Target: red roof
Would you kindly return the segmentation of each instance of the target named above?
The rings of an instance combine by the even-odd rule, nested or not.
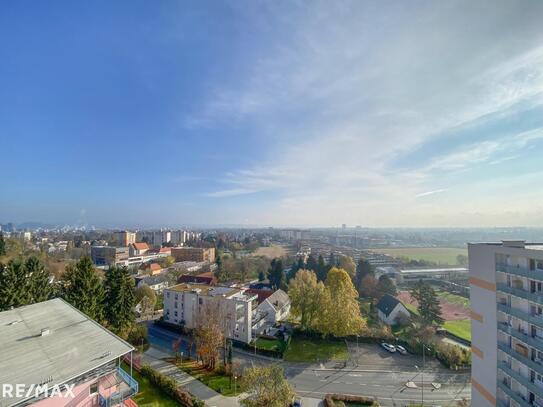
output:
[[[162,266],[160,264],[156,263],[151,263],[149,267],[151,271],[155,271],[163,269],[162,268]]]
[[[160,248],[159,253],[171,253],[171,248],[167,247],[162,247],[164,248]]]
[[[195,276],[191,275],[183,275],[179,277],[178,282],[181,283],[195,283],[213,285],[217,282],[216,278],[212,272],[205,272]]]
[[[261,289],[254,289],[250,288],[246,290],[246,292],[251,294],[255,294],[258,296],[257,300],[259,304],[266,300],[269,297],[273,294],[273,290]]]
[[[137,250],[149,250],[149,247],[147,243],[143,242],[139,243],[133,243],[134,248]]]

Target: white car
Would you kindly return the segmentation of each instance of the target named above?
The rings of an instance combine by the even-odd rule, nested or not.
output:
[[[403,346],[399,345],[395,345],[396,349],[400,354],[405,355],[407,354],[407,351]]]
[[[395,353],[396,351],[396,347],[390,344],[384,342],[380,344],[384,349],[391,353]]]

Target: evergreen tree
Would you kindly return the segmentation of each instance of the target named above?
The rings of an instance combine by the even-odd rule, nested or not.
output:
[[[0,256],[2,256],[6,255],[6,244],[3,235],[4,234],[0,232]]]
[[[28,284],[24,264],[19,260],[10,260],[7,265],[0,265],[0,310],[4,311],[13,307],[15,308],[29,303],[30,299],[29,293],[26,289]]]
[[[365,277],[369,275],[373,277],[374,275],[374,269],[372,265],[365,259],[361,257],[357,265],[354,283],[361,296],[363,289],[363,281]]]
[[[286,288],[286,281],[285,274],[283,270],[283,265],[281,259],[273,259],[268,273],[269,277],[270,283],[274,289],[282,289]]]
[[[102,283],[94,268],[93,264],[89,257],[84,257],[74,265],[69,265],[61,280],[61,294],[64,299],[89,317],[99,322],[103,320],[104,315],[103,311],[104,291]]]
[[[52,294],[52,286],[50,282],[50,275],[41,261],[36,256],[30,256],[25,263],[25,268],[27,275],[27,284],[28,294],[30,298],[30,303],[35,303],[44,301],[50,298]]]
[[[336,267],[338,266],[336,255],[332,252],[331,252],[328,259],[328,264],[329,268]]]
[[[428,326],[434,324],[441,325],[444,321],[441,315],[441,308],[438,296],[430,285],[420,280],[411,290],[411,296],[417,300],[418,304],[418,310],[420,318],[423,324]]]
[[[318,265],[317,261],[315,259],[312,255],[309,255],[306,262],[306,269],[314,272],[317,273]]]
[[[390,277],[386,275],[383,275],[379,277],[376,289],[378,295],[378,299],[380,299],[383,295],[388,294],[394,296],[398,293],[397,292],[396,286]]]
[[[305,265],[304,261],[302,257],[298,257],[297,261],[293,262],[293,263],[288,273],[287,280],[290,281],[290,280],[295,278],[298,271],[304,269]]]
[[[259,270],[258,277],[258,281],[261,282],[265,280],[266,278],[265,272],[261,270],[260,272]]]
[[[108,272],[105,282],[104,309],[104,313],[105,317],[113,331],[120,334],[132,325],[134,321],[134,310],[136,298],[135,295],[134,281],[126,267],[112,267]]]
[[[317,262],[317,266],[316,273],[318,281],[325,281],[327,276],[327,274],[330,268],[325,263],[324,259],[322,255],[319,255]]]

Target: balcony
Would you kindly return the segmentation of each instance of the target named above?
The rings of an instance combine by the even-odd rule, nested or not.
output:
[[[103,379],[100,384],[99,397],[99,403],[101,407],[107,407],[121,405],[123,401],[137,394],[139,390],[139,386],[136,380],[121,368],[119,366],[115,372]]]
[[[534,347],[538,350],[543,352],[543,340],[537,337],[533,337],[522,331],[517,331],[519,330],[514,329],[506,323],[500,322],[496,325],[498,325],[498,330],[508,334],[530,346]]]
[[[536,280],[543,281],[543,270],[531,270],[527,267],[523,266],[511,266],[506,264],[500,263],[496,263],[496,270],[502,272],[523,277],[525,277]]]
[[[528,291],[521,289],[510,287],[502,283],[497,283],[497,290],[503,293],[510,294],[516,296],[520,298],[526,299],[539,304],[543,304],[543,295],[538,294],[536,293],[532,293]]]
[[[499,388],[512,399],[522,407],[533,407],[522,395],[515,392],[506,384],[499,380],[498,381],[498,388]]]
[[[530,379],[523,376],[518,372],[514,371],[507,363],[503,362],[498,362],[498,368],[502,370],[506,374],[516,381],[521,385],[531,392],[535,394],[539,394],[543,389],[542,389],[534,383],[530,381]]]
[[[522,311],[503,304],[498,304],[497,307],[498,311],[500,311],[513,316],[522,320],[538,326],[538,327],[543,328],[543,317],[534,316]]]
[[[529,368],[542,375],[543,375],[543,362],[537,362],[531,359],[516,351],[512,348],[505,344],[498,341],[498,349],[499,349],[510,356],[516,360],[520,362]]]

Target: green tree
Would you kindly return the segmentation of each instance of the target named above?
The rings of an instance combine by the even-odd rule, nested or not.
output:
[[[274,289],[281,289],[286,288],[286,281],[285,274],[283,268],[282,260],[277,258],[272,260],[269,270],[268,274],[270,283]]]
[[[35,303],[47,300],[52,296],[52,286],[50,282],[50,274],[41,261],[36,256],[30,256],[25,263],[25,269],[27,276],[27,288],[30,299],[30,303]]]
[[[136,304],[141,303],[142,314],[145,314],[150,311],[153,311],[157,301],[157,298],[155,292],[148,285],[144,284],[135,289],[135,300]]]
[[[4,234],[0,232],[0,256],[5,256],[6,254],[6,244],[3,235]]]
[[[103,305],[104,299],[104,290],[101,279],[96,272],[93,264],[89,257],[84,257],[74,265],[69,265],[66,269],[61,281],[61,294],[64,299],[89,317],[99,322],[103,321],[104,315]]]
[[[467,266],[468,264],[468,256],[462,254],[458,254],[460,255],[457,255],[456,260],[457,264],[461,266]]]
[[[341,337],[360,333],[366,326],[366,322],[361,315],[357,292],[348,273],[344,270],[339,268],[333,267],[329,272],[325,284],[327,294],[322,311],[323,317],[319,322],[319,331],[325,335],[332,335],[337,337]]]
[[[117,333],[123,333],[133,325],[135,316],[134,311],[136,296],[135,297],[134,281],[126,267],[111,267],[107,273],[105,282],[104,311],[105,317],[113,331]]]
[[[390,277],[386,275],[383,275],[379,277],[376,289],[379,300],[383,295],[388,294],[394,296],[396,296],[397,292],[396,286]]]
[[[296,275],[296,274],[299,270],[304,269],[305,263],[304,265],[304,261],[302,257],[298,257],[297,261],[294,261],[288,273],[287,280],[289,281],[297,276]]]
[[[365,259],[361,257],[357,265],[355,279],[354,278],[355,285],[361,296],[362,294],[362,283],[365,277],[369,275],[374,276],[374,269],[372,265]]]
[[[315,272],[308,270],[299,270],[294,279],[290,280],[288,293],[291,300],[291,313],[295,316],[300,317],[300,322],[302,330],[307,330],[317,325],[321,309],[325,296],[325,288],[323,282],[318,282]]]
[[[320,281],[325,281],[326,279],[327,274],[330,267],[326,265],[326,264],[322,255],[319,255],[317,262],[317,269],[316,271],[317,275],[317,279]]]
[[[286,407],[290,405],[294,398],[295,394],[285,377],[283,369],[281,366],[275,364],[270,366],[254,367],[245,370],[242,385],[248,395],[242,402],[243,405],[249,407]]]
[[[339,258],[338,263],[338,267],[346,271],[353,280],[355,277],[356,269],[356,265],[353,259],[349,256],[341,255]]]
[[[433,288],[429,284],[419,280],[413,287],[410,292],[412,297],[416,299],[418,303],[418,308],[419,316],[423,324],[428,326],[434,324],[441,325],[444,321],[441,315],[441,308],[438,296]]]

